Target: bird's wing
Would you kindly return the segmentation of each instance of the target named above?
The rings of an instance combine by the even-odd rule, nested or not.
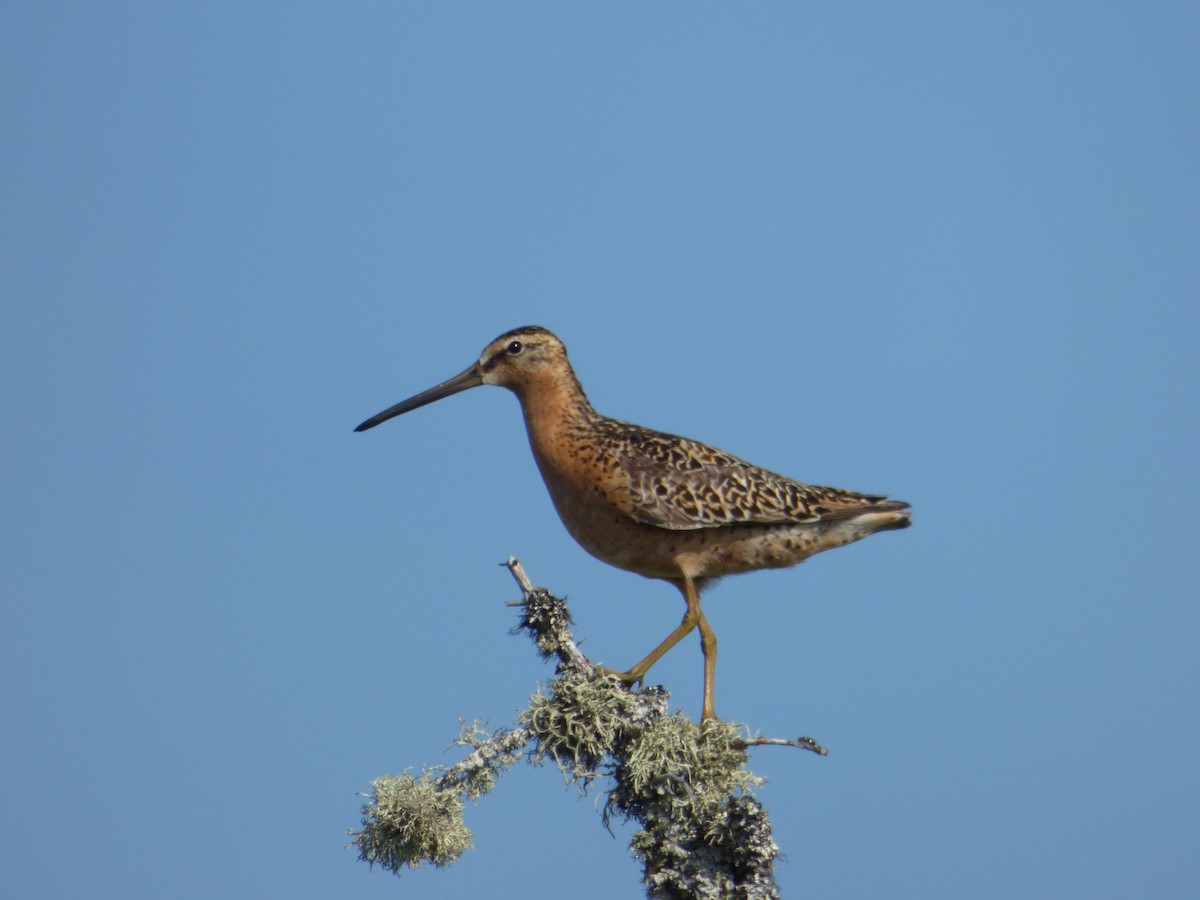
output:
[[[735,524],[760,524],[813,523],[873,507],[887,501],[884,497],[803,484],[751,464],[702,443],[627,425],[629,430],[619,436],[623,451],[621,461],[627,493],[616,503],[624,512],[639,522],[673,530],[691,530]]]

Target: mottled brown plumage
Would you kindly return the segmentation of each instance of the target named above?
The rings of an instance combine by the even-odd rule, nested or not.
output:
[[[716,639],[699,605],[700,589],[718,577],[756,569],[792,566],[816,553],[857,540],[877,531],[909,526],[909,504],[879,496],[804,484],[758,467],[708,445],[601,416],[592,407],[570,365],[563,342],[545,328],[529,326],[507,332],[488,344],[477,362],[462,373],[361,423],[358,432],[451,394],[486,383],[511,389],[520,401],[533,454],[562,522],[582,547],[601,560],[648,577],[671,581],[683,592],[688,608],[682,623],[645,658],[621,676],[640,681],[654,663],[692,629],[700,629],[705,660],[703,719],[713,716]]]

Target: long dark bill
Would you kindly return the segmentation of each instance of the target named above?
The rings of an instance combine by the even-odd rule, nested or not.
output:
[[[440,384],[393,406],[364,421],[353,430],[360,433],[374,427],[390,419],[459,392],[478,386],[483,383],[479,364],[476,363],[463,372]]]

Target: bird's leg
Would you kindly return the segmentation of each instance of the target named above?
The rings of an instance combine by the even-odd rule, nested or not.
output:
[[[699,592],[693,580],[685,575],[682,586],[689,610],[694,611],[697,618],[697,625],[700,631],[701,642],[704,659],[704,681],[701,723],[716,718],[714,708],[715,670],[717,655],[717,638],[702,611],[700,605]]]
[[[701,633],[701,641],[704,658],[704,686],[701,722],[715,718],[714,705],[715,670],[717,651],[717,639],[700,606],[699,592],[692,578],[686,575],[678,581],[674,582],[684,595],[687,607],[683,621],[658,646],[642,660],[626,672],[617,674],[620,679],[629,683],[640,682],[651,667],[677,643],[698,627]]]
[[[687,610],[681,623],[653,650],[642,660],[625,672],[617,674],[622,681],[630,683],[640,682],[652,666],[675,645],[697,627],[702,618],[698,601],[694,605],[689,599]],[[687,600],[687,592],[681,582],[675,582],[684,593]],[[703,627],[707,628],[706,621]]]

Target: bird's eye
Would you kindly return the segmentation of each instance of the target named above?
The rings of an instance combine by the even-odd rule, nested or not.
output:
[[[507,345],[506,350],[509,355],[518,355],[523,351],[523,346],[520,341],[514,340]]]

